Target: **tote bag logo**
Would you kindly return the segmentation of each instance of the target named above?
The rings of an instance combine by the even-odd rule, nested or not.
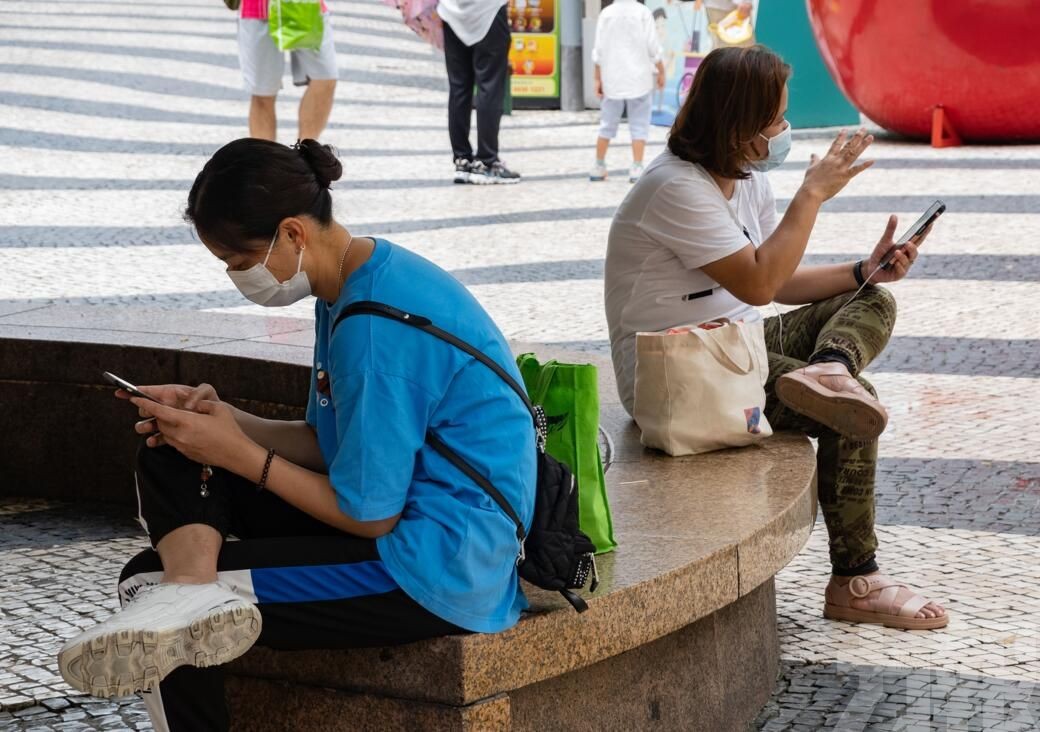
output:
[[[761,434],[760,420],[761,422],[761,410],[758,406],[744,409],[747,426],[747,431],[751,434]]]

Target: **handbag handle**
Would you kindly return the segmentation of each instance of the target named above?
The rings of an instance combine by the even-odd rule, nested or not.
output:
[[[709,330],[695,329],[689,332],[695,334],[708,351],[720,362],[727,362],[738,373],[745,375],[751,372],[755,366],[751,346],[747,340],[746,328],[740,328],[738,323],[732,323],[722,328]],[[746,347],[747,365],[743,366],[739,364],[737,358],[712,336],[712,332],[730,327],[737,328],[740,337]]]
[[[546,396],[557,366],[557,361],[553,359],[541,365],[541,369],[538,380],[533,391],[530,395],[531,401],[536,404],[542,404]]]

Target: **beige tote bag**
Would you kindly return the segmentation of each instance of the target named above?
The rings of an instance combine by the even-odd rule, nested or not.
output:
[[[765,414],[765,385],[768,375],[768,361],[762,321],[752,323],[736,322],[709,329],[694,326],[681,333],[654,332],[637,334],[634,409],[634,419],[642,431],[642,444],[675,456],[696,454],[729,447],[745,446],[769,437],[773,433]]]

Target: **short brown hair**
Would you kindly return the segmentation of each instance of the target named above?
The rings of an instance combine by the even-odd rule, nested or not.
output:
[[[746,144],[772,122],[778,112],[784,87],[791,74],[791,68],[776,54],[764,46],[757,45],[750,47],[729,47],[717,49],[708,54],[697,69],[690,91],[671,129],[667,145],[672,153],[686,161],[699,164],[709,171],[724,178],[743,179],[749,177]]]

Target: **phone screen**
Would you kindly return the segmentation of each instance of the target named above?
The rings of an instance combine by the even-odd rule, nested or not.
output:
[[[147,399],[160,403],[158,400],[141,391],[135,386],[129,382],[107,371],[103,373],[103,377],[112,384],[126,391],[134,396]]]

